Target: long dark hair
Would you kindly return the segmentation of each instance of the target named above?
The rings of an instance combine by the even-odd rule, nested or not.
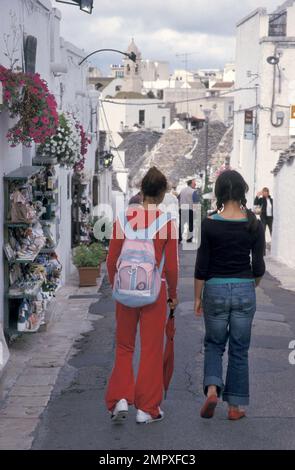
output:
[[[221,210],[224,204],[229,201],[234,201],[239,202],[246,212],[248,220],[248,227],[249,231],[255,231],[258,226],[258,221],[255,215],[251,210],[247,208],[247,204],[246,193],[248,192],[249,188],[246,182],[241,174],[234,170],[226,170],[219,175],[216,181],[215,186],[215,194],[217,201],[217,210]]]
[[[158,198],[163,192],[167,191],[168,185],[167,179],[163,173],[154,166],[148,170],[148,171],[144,177],[141,184],[141,190],[143,194],[144,200],[146,196],[147,197]]]

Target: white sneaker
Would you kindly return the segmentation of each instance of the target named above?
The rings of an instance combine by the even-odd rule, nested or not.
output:
[[[121,423],[125,421],[127,417],[128,413],[128,404],[126,400],[127,399],[122,399],[117,402],[115,407],[111,415],[111,420],[116,423]]]
[[[162,421],[164,417],[164,413],[159,407],[159,415],[155,418],[153,418],[150,414],[138,409],[136,417],[136,422],[139,424],[148,424],[160,421]]]

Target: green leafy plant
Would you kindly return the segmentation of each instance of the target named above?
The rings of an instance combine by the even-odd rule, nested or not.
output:
[[[104,247],[101,243],[93,243],[89,245],[80,245],[75,248],[73,252],[73,263],[77,268],[82,267],[98,267],[99,264],[105,260],[106,256],[106,251]]]

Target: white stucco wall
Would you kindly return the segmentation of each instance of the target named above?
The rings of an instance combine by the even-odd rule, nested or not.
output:
[[[121,131],[123,125],[123,128],[128,128],[132,129],[133,125],[139,123],[139,110],[145,110],[145,128],[160,131],[162,131],[162,117],[165,117],[166,125],[166,130],[170,125],[170,109],[166,108],[160,108],[158,104],[153,105],[150,103],[159,103],[159,100],[141,99],[127,100],[115,99],[116,103],[108,102],[100,103],[99,122],[99,129],[108,132],[109,128],[112,133],[117,133]]]
[[[256,92],[255,85],[260,82],[258,78],[260,67],[260,48],[259,41],[261,36],[266,33],[264,24],[267,18],[265,11],[260,9],[238,24],[236,38],[236,76],[235,89],[248,88],[252,89],[240,90],[234,94],[234,137],[233,150],[231,160],[231,166],[241,172],[249,186],[248,200],[250,206],[254,196],[255,152],[255,140],[248,140],[244,139],[244,110],[256,106]],[[248,77],[248,71],[253,75]],[[259,99],[257,93],[257,100]]]
[[[85,53],[60,37],[60,27],[61,15],[58,9],[52,8],[53,4],[50,0],[11,0],[7,2],[1,2],[0,28],[2,40],[4,34],[10,34],[10,38],[13,38],[12,30],[15,25],[17,32],[21,32],[15,56],[21,66],[22,33],[33,35],[37,38],[36,71],[47,81],[50,91],[54,94],[60,110],[75,112],[87,132],[90,132],[91,109],[90,100],[86,83],[86,76],[87,66],[80,68],[77,63],[84,57]],[[8,173],[22,165],[30,165],[35,154],[34,144],[31,149],[23,149],[20,145],[13,149],[8,146],[5,135],[12,123],[6,112],[1,112],[0,117],[0,146],[1,150],[0,161],[0,227],[3,227],[3,175]],[[57,251],[63,266],[63,281],[65,282],[72,269],[71,254],[71,199],[68,195],[67,187],[71,171],[57,168],[57,173],[59,177],[59,186],[61,217],[60,231],[61,237]],[[97,144],[97,127],[96,116],[92,115],[94,131],[92,137],[92,142],[87,153],[86,168],[94,170],[94,155]],[[1,248],[0,253],[0,324],[3,318],[3,296],[4,292],[3,265],[3,256]],[[55,74],[51,71],[51,63],[67,65],[67,73]],[[11,65],[5,54],[5,47],[0,48],[0,63],[6,67]],[[0,246],[3,247],[3,230],[0,229]],[[110,194],[109,186],[100,192]],[[96,109],[96,102],[91,105]]]
[[[189,113],[189,115],[199,117],[200,113],[200,109],[201,99],[206,97],[207,88],[167,88],[164,90],[164,94],[163,98],[164,102],[175,102],[176,112],[180,114],[183,113]],[[196,101],[190,101],[194,99]]]
[[[141,65],[141,76],[143,81],[153,81],[158,79],[161,80],[168,80],[170,75],[169,68],[169,63],[164,61],[154,61],[150,60],[146,59],[148,60],[142,60]]]
[[[271,253],[275,258],[293,268],[295,268],[295,251],[294,247],[295,233],[295,219],[292,212],[295,200],[295,161],[290,165],[284,165],[278,174],[274,178],[274,189],[273,193],[274,201],[274,221]]]
[[[231,165],[242,173],[249,185],[249,202],[253,203],[253,198],[257,191],[266,185],[272,192],[273,184],[273,176],[271,172],[279,157],[279,153],[290,145],[289,133],[290,82],[295,79],[294,59],[295,55],[295,44],[292,37],[282,40],[267,37],[268,33],[268,16],[266,10],[259,9],[238,24],[237,31],[236,56],[236,89],[248,87],[252,89],[237,91],[235,95],[234,137],[234,144],[231,161]],[[273,77],[274,66],[267,62],[267,57],[280,54],[281,90],[279,88],[278,71],[276,67],[275,108],[274,116],[278,110],[284,113],[284,124],[279,127],[274,127],[270,121],[270,110],[272,105]],[[254,110],[254,120],[257,113],[257,140],[244,140],[244,110],[250,108]],[[295,9],[295,3],[288,11],[288,25],[292,20]],[[284,142],[279,147],[274,147],[274,141],[284,138]],[[248,71],[252,73],[248,77]]]
[[[236,71],[235,68],[235,64],[229,63],[230,64],[225,64],[223,75],[223,81],[228,82],[234,82],[235,80]]]
[[[114,97],[118,92],[122,89],[124,82],[123,78],[116,78],[113,80],[101,91],[100,96],[101,99],[105,99],[108,96]],[[97,81],[99,82],[99,77]]]
[[[111,220],[112,216],[112,197],[113,199],[112,190],[112,170],[104,170],[100,175],[98,187],[99,202],[98,206],[95,207],[94,212],[94,216],[107,215]]]

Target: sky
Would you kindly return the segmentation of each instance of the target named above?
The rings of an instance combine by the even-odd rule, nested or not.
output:
[[[188,69],[193,70],[200,68],[218,68],[229,62],[233,62],[235,55],[235,45],[236,23],[258,7],[265,7],[271,14],[284,0],[132,0],[94,0],[94,7],[92,15],[84,13],[77,7],[58,3],[52,0],[53,4],[62,12],[61,33],[63,37],[88,53],[101,48],[113,48],[125,51],[133,37],[142,54],[142,59],[159,60],[165,60],[169,62],[171,71],[175,68],[184,68],[184,57],[176,55],[188,53]],[[120,64],[122,56],[114,53],[100,53],[92,58],[92,63],[103,71],[105,75],[109,75],[109,64]]]

